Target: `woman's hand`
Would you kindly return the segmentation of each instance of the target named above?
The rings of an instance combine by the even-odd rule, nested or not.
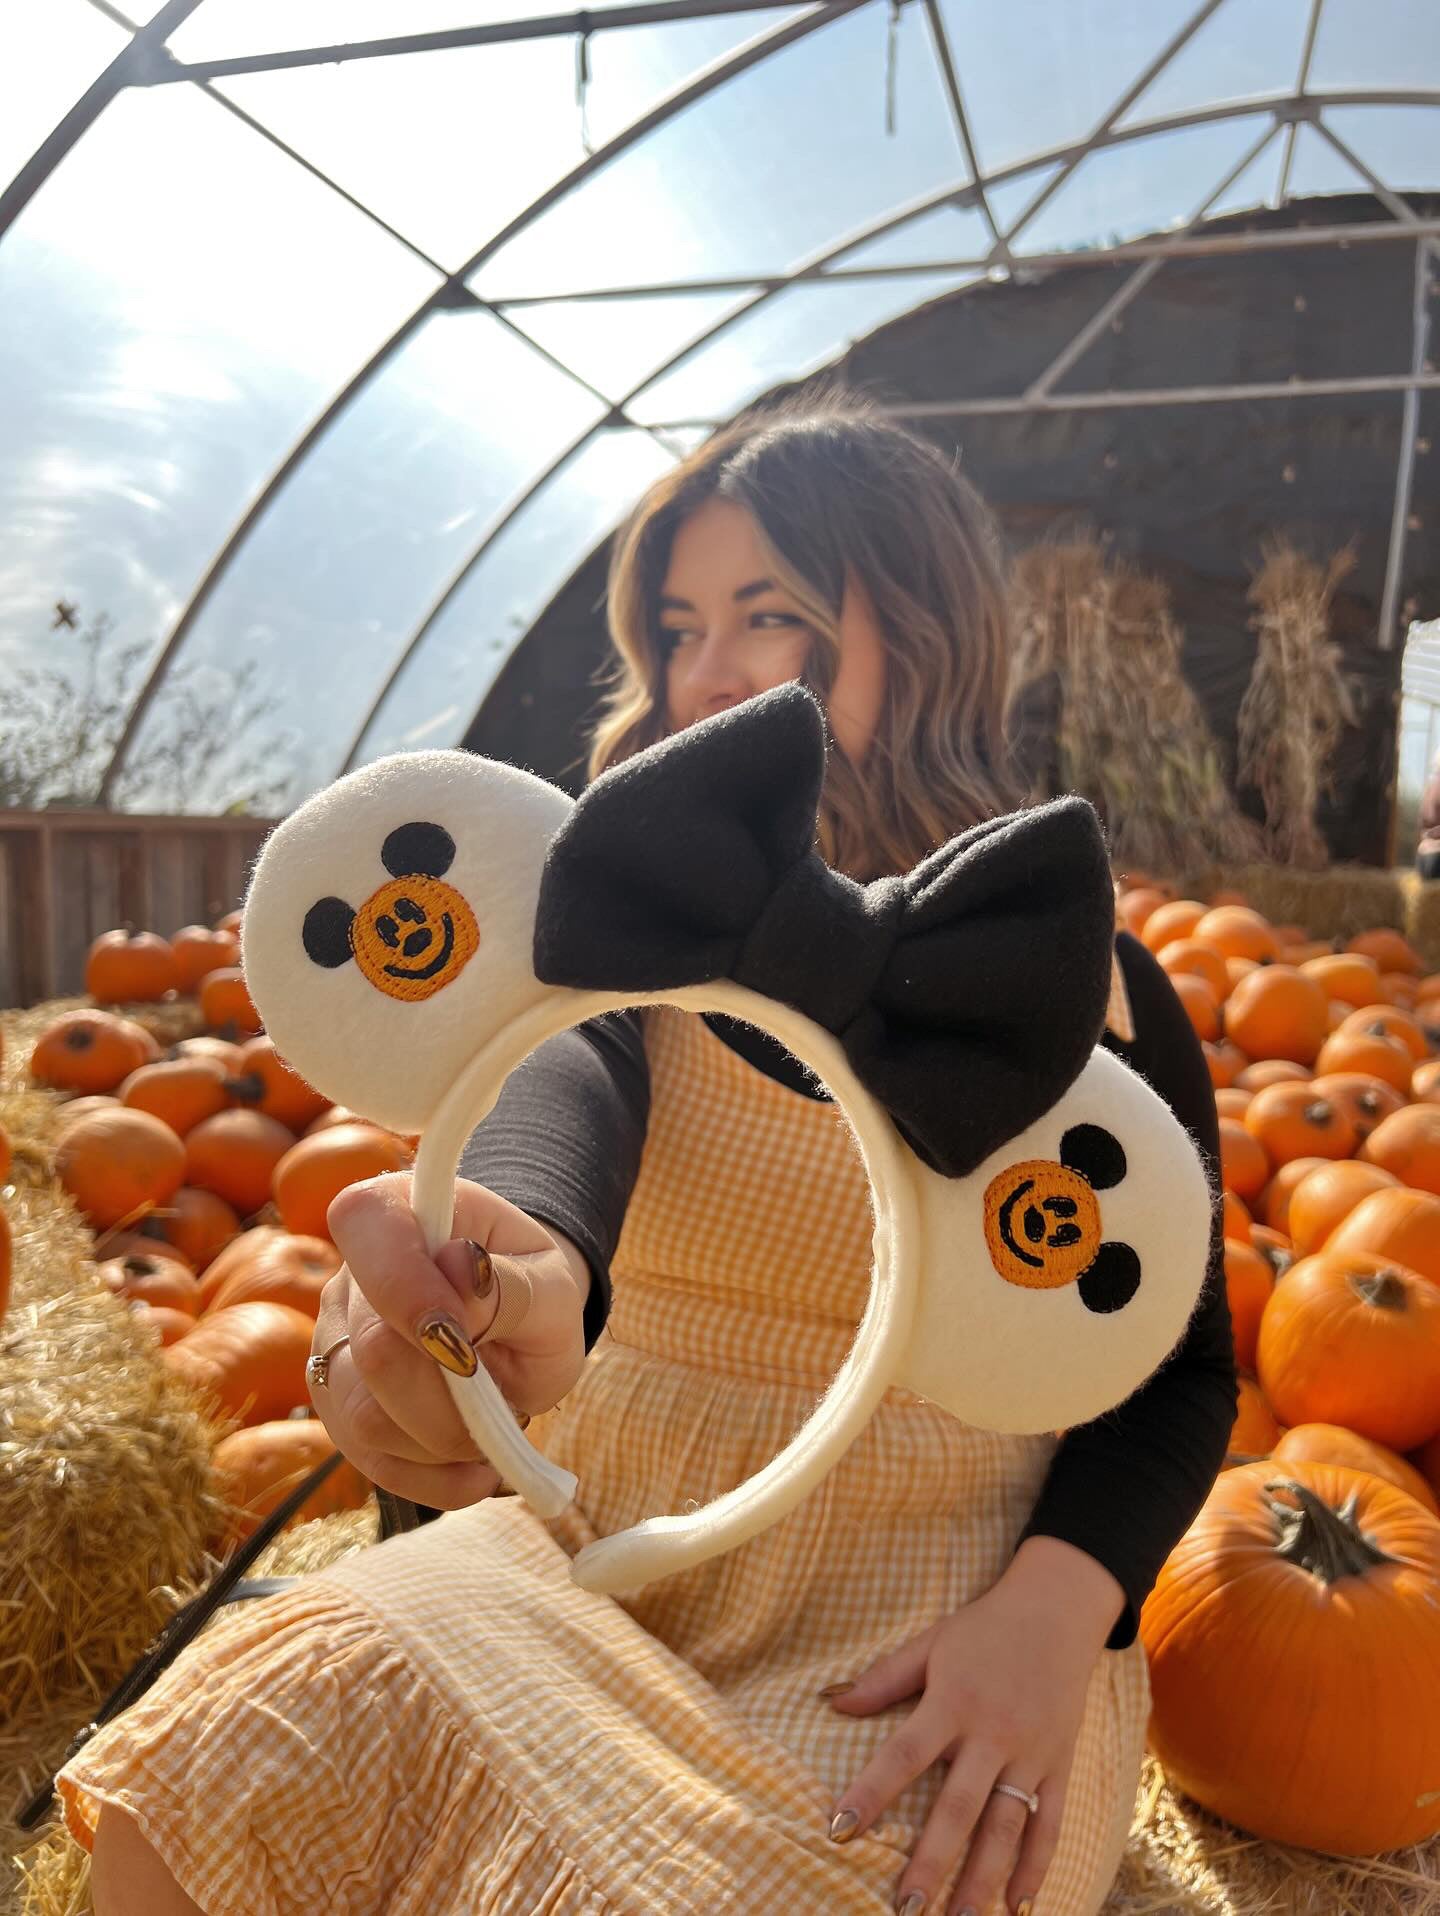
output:
[[[951,1916],[979,1916],[1003,1887],[1015,1916],[1027,1916],[1053,1854],[1091,1673],[1125,1601],[1119,1585],[1092,1557],[1056,1538],[1028,1538],[997,1585],[960,1611],[946,1617],[865,1671],[847,1692],[832,1697],[834,1709],[868,1716],[918,1694],[920,1703],[837,1802],[831,1834],[840,1841],[868,1829],[903,1790],[937,1760],[949,1764],[947,1776],[895,1895],[895,1908],[906,1916],[941,1915],[934,1902],[940,1886],[968,1845],[969,1854],[947,1908]],[[1015,1797],[994,1791],[1000,1781],[1039,1797],[1037,1814]]]
[[[513,1410],[533,1414],[550,1408],[574,1386],[585,1360],[583,1313],[590,1275],[581,1252],[496,1195],[469,1180],[456,1180],[455,1237],[431,1259],[410,1203],[411,1176],[401,1172],[343,1190],[328,1210],[329,1229],[346,1262],[322,1292],[313,1351],[332,1351],[325,1386],[311,1385],[312,1403],[337,1447],[373,1482],[401,1496],[438,1509],[458,1509],[493,1494],[500,1479],[471,1440],[442,1374],[441,1363],[460,1373],[476,1358],[484,1362]],[[522,1265],[533,1287],[530,1308],[506,1339],[471,1348],[494,1319],[499,1292],[471,1245]]]

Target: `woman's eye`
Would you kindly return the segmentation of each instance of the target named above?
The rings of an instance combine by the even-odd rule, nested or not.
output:
[[[803,625],[804,621],[797,616],[780,612],[771,611],[756,613],[752,618],[752,625],[759,629],[766,630],[792,629]]]
[[[660,642],[663,655],[668,656],[680,647],[693,642],[698,635],[693,629],[662,628],[660,634]]]

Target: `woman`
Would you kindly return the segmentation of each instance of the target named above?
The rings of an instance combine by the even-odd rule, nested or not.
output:
[[[567,1558],[593,1537],[715,1495],[759,1469],[803,1420],[844,1355],[869,1287],[867,1186],[831,1108],[776,1044],[741,1026],[663,1009],[604,1020],[548,1044],[516,1075],[468,1150],[452,1242],[428,1259],[400,1176],[345,1192],[330,1217],[346,1266],[325,1293],[314,1348],[329,1361],[314,1403],[336,1441],[378,1484],[448,1515],[309,1579],[226,1624],[71,1764],[61,1781],[72,1828],[93,1843],[99,1916],[271,1910],[661,1911],[992,1912],[1085,1916],[1103,1902],[1126,1838],[1148,1711],[1137,1607],[1219,1468],[1234,1409],[1233,1359],[1216,1241],[1204,1301],[1173,1360],[1115,1415],[1057,1440],[976,1431],[897,1389],[815,1495],[744,1547],[613,1604],[570,1583]],[[945,459],[897,428],[854,408],[754,422],[719,437],[650,491],[617,543],[609,605],[620,675],[594,747],[593,770],[792,678],[821,696],[833,736],[820,843],[831,864],[861,879],[908,868],[953,833],[1014,805],[1002,730],[1006,635],[1000,574],[984,509]],[[580,1503],[547,1526],[509,1497],[468,1441],[433,1360],[467,1371],[495,1316],[520,1260],[534,1301],[482,1355],[542,1448],[580,1477]],[[1217,1136],[1208,1076],[1186,1016],[1148,953],[1123,939],[1120,962],[1135,1027],[1105,1039],[1165,1096],[1214,1164]]]

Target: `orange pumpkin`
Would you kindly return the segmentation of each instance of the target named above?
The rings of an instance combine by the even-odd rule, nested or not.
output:
[[[246,1426],[287,1416],[291,1410],[308,1402],[305,1373],[315,1328],[311,1317],[287,1305],[259,1300],[204,1314],[187,1336],[163,1352],[163,1360],[203,1395],[215,1398],[221,1410]]]
[[[1258,1383],[1253,1377],[1242,1375],[1237,1380],[1237,1412],[1232,1428],[1227,1455],[1240,1459],[1269,1454],[1281,1433],[1281,1428]]]
[[[1270,1165],[1264,1149],[1243,1123],[1233,1118],[1221,1116],[1219,1123],[1222,1181],[1226,1189],[1233,1190],[1243,1201],[1256,1198],[1269,1180]]]
[[[334,1451],[334,1445],[323,1425],[315,1419],[286,1418],[257,1424],[231,1433],[217,1444],[211,1456],[217,1491],[231,1509],[222,1542],[232,1543],[246,1536]],[[352,1464],[343,1460],[303,1505],[287,1528],[305,1521],[363,1507],[371,1488]]]
[[[1421,1064],[1429,1058],[1430,1048],[1418,1021],[1402,1008],[1389,1005],[1372,1005],[1352,1012],[1339,1029],[1342,1033],[1353,1032],[1363,1035],[1386,1035],[1398,1039],[1409,1052],[1414,1064]]]
[[[258,1034],[262,1028],[262,1022],[246,987],[242,968],[237,966],[221,968],[208,974],[201,982],[199,991],[202,1014],[208,1024],[219,1033],[247,1037]]]
[[[1212,946],[1195,939],[1180,939],[1167,944],[1158,956],[1163,969],[1172,977],[1182,973],[1199,977],[1209,986],[1217,1001],[1223,1001],[1229,993],[1230,983],[1223,956]]]
[[[1224,1238],[1249,1241],[1252,1229],[1252,1220],[1248,1209],[1232,1190],[1225,1188],[1222,1193],[1222,1229]]]
[[[1336,1422],[1399,1451],[1426,1441],[1440,1426],[1440,1287],[1384,1257],[1337,1249],[1334,1235],[1325,1251],[1295,1263],[1273,1294],[1260,1323],[1256,1374],[1277,1417],[1285,1423]]]
[[[1333,954],[1333,947],[1328,941],[1305,939],[1290,941],[1281,939],[1281,956],[1284,962],[1301,969],[1309,963]]]
[[[1137,937],[1142,933],[1145,924],[1154,911],[1167,901],[1166,894],[1154,886],[1134,886],[1119,892],[1116,903],[1117,923]]]
[[[1299,1256],[1309,1256],[1319,1251],[1339,1225],[1367,1197],[1379,1190],[1395,1188],[1397,1180],[1388,1172],[1375,1165],[1351,1160],[1320,1165],[1303,1178],[1291,1195],[1289,1206],[1289,1232]]]
[[[330,1100],[310,1086],[280,1058],[268,1036],[261,1035],[243,1045],[239,1069],[229,1079],[225,1087],[232,1101],[275,1119],[297,1134],[330,1108]]]
[[[176,967],[178,988],[189,995],[195,993],[204,977],[216,970],[236,967],[239,963],[239,940],[234,934],[215,930],[199,925],[187,925],[176,932],[170,941]]]
[[[1382,1479],[1415,1498],[1430,1511],[1440,1517],[1440,1503],[1421,1472],[1394,1451],[1344,1427],[1324,1422],[1295,1425],[1284,1433],[1272,1452],[1275,1461],[1329,1464],[1362,1471]]]
[[[1252,1227],[1251,1241],[1254,1248],[1264,1259],[1271,1270],[1272,1278],[1277,1279],[1285,1273],[1296,1260],[1291,1240],[1287,1234],[1264,1225],[1258,1224]]]
[[[97,1266],[97,1275],[107,1288],[123,1297],[181,1311],[193,1318],[198,1314],[199,1288],[193,1272],[184,1265],[159,1253],[149,1254],[131,1252],[107,1259]]]
[[[1390,1083],[1366,1074],[1341,1072],[1318,1075],[1312,1082],[1312,1089],[1320,1096],[1342,1107],[1355,1129],[1358,1142],[1363,1142],[1386,1116],[1405,1107],[1406,1097]]]
[[[1280,956],[1279,943],[1268,921],[1259,913],[1243,905],[1224,904],[1210,910],[1197,922],[1191,936],[1212,946],[1225,958],[1246,958],[1263,965],[1273,961]]]
[[[1267,1459],[1221,1475],[1196,1521],[1165,1564],[1140,1619],[1153,1697],[1148,1739],[1169,1780],[1214,1813],[1267,1840],[1326,1852],[1369,1855],[1426,1841],[1440,1831],[1440,1794],[1428,1781],[1440,1774],[1440,1716],[1434,1685],[1440,1666],[1440,1524],[1411,1497],[1375,1477],[1329,1465]]]
[[[252,1111],[233,1109],[224,1111],[196,1126],[184,1139],[185,1181],[222,1198],[243,1217],[252,1215],[270,1200],[273,1171],[295,1141],[293,1133],[275,1120]]]
[[[1228,1239],[1224,1246],[1225,1285],[1234,1336],[1236,1362],[1243,1369],[1253,1371],[1261,1316],[1274,1287],[1274,1278],[1269,1264],[1251,1245]]]
[[[1382,973],[1379,987],[1380,997],[1386,1003],[1409,1010],[1416,1006],[1418,994],[1414,979],[1399,972]]]
[[[87,1095],[68,1099],[56,1113],[56,1135],[73,1122],[94,1112],[118,1110],[122,1108],[118,1097],[107,1095]]]
[[[182,1138],[197,1124],[229,1107],[223,1068],[213,1059],[192,1057],[143,1065],[123,1081],[118,1092],[123,1105],[152,1113]]]
[[[1216,1113],[1242,1122],[1254,1094],[1235,1085],[1215,1091]]]
[[[56,1149],[56,1169],[62,1183],[91,1225],[102,1229],[144,1216],[170,1199],[185,1178],[185,1148],[170,1129],[150,1113],[122,1108],[112,1112],[99,1112],[76,1121],[62,1131]]]
[[[1317,1155],[1297,1157],[1280,1164],[1258,1200],[1259,1214],[1267,1227],[1291,1236],[1290,1215],[1292,1198],[1300,1183],[1314,1170],[1318,1170],[1330,1161]]]
[[[204,1271],[213,1260],[240,1232],[240,1220],[232,1206],[216,1194],[183,1184],[166,1203],[146,1220],[146,1232],[178,1252],[196,1272]]]
[[[83,1093],[111,1093],[135,1070],[159,1057],[159,1049],[148,1032],[133,1022],[102,1011],[76,1010],[61,1014],[44,1027],[32,1050],[29,1071],[36,1084]]]
[[[1440,1058],[1435,1058],[1418,1065],[1412,1074],[1411,1095],[1413,1099],[1430,1103],[1440,1103]]]
[[[1408,1098],[1413,1061],[1407,1046],[1387,1034],[1367,1035],[1348,1030],[1343,1025],[1326,1039],[1315,1061],[1315,1076],[1320,1077],[1336,1073],[1355,1074],[1377,1077]]]
[[[1362,1144],[1358,1154],[1363,1160],[1389,1171],[1398,1182],[1420,1190],[1440,1195],[1440,1106],[1420,1102],[1387,1116]]]
[[[1362,933],[1347,942],[1346,951],[1371,957],[1381,973],[1398,972],[1419,976],[1424,970],[1424,966],[1411,945],[1397,930],[1381,928]]]
[[[1366,1254],[1396,1262],[1440,1285],[1440,1197],[1399,1186],[1378,1189],[1362,1199],[1334,1229],[1326,1240],[1325,1251],[1339,1255]]]
[[[1277,1083],[1255,1093],[1244,1118],[1245,1127],[1262,1146],[1270,1164],[1278,1167],[1296,1157],[1347,1158],[1356,1145],[1355,1130],[1340,1105],[1316,1096],[1311,1084]]]
[[[223,932],[229,932],[238,938],[241,932],[243,913],[242,909],[236,909],[224,915],[216,921],[215,930]]]
[[[1343,1001],[1354,1007],[1364,1007],[1378,1002],[1379,970],[1372,959],[1354,954],[1338,953],[1305,961],[1301,966],[1302,973],[1320,985],[1330,999]]]
[[[242,1046],[209,1034],[205,1034],[180,1041],[173,1049],[174,1055],[180,1057],[199,1056],[214,1059],[222,1065],[227,1076],[236,1074],[241,1067]]]
[[[1243,958],[1228,958],[1225,963],[1232,991],[1244,978],[1261,969],[1257,961]]]
[[[1225,1034],[1252,1059],[1284,1059],[1308,1066],[1314,1062],[1328,1039],[1328,999],[1320,985],[1289,966],[1274,964],[1262,967],[1242,978],[1230,994],[1225,1011]]]
[[[1150,951],[1157,954],[1169,942],[1193,936],[1195,927],[1205,915],[1207,909],[1202,903],[1192,900],[1169,900],[1158,907],[1148,916],[1140,933],[1141,940]]]
[[[1253,1093],[1276,1083],[1310,1083],[1310,1073],[1306,1067],[1292,1061],[1280,1059],[1263,1059],[1248,1065],[1236,1075],[1234,1082],[1237,1086]]]
[[[1203,979],[1188,973],[1177,973],[1170,981],[1197,1035],[1203,1040],[1215,1040],[1221,1035],[1221,1021],[1219,1000]]]
[[[330,1204],[342,1189],[364,1180],[407,1168],[411,1153],[399,1139],[368,1126],[335,1126],[297,1143],[276,1167],[273,1184],[275,1201],[286,1227],[293,1232],[321,1237],[329,1236],[327,1217]]]
[[[1244,1055],[1237,1047],[1225,1040],[1215,1041],[1205,1041],[1202,1045],[1213,1088],[1218,1090],[1230,1086],[1245,1068],[1247,1063]]]
[[[207,1268],[201,1282],[200,1306],[202,1313],[210,1308],[219,1292],[231,1278],[257,1270],[262,1272],[285,1271],[296,1265],[304,1269],[319,1263],[327,1265],[327,1275],[334,1275],[342,1261],[338,1250],[326,1239],[293,1235],[279,1228],[261,1225],[244,1232],[222,1251]]]
[[[127,1298],[127,1307],[142,1324],[156,1335],[162,1348],[172,1345],[190,1332],[196,1319],[186,1311],[163,1305],[153,1305],[142,1299]]]
[[[243,1302],[262,1299],[285,1304],[316,1318],[323,1289],[339,1268],[340,1258],[333,1246],[315,1237],[286,1235],[281,1242],[261,1252],[242,1268],[231,1271],[210,1294],[206,1309],[217,1312]]]
[[[84,974],[86,992],[100,1003],[155,1002],[177,988],[179,980],[174,955],[168,942],[154,933],[117,930],[104,934],[93,943],[88,954]]]

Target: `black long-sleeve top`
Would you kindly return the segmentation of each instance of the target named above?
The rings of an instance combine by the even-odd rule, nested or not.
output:
[[[1217,1204],[1205,1289],[1181,1343],[1162,1367],[1122,1407],[1063,1436],[1024,1536],[1055,1536],[1085,1551],[1112,1573],[1126,1594],[1126,1607],[1110,1637],[1109,1648],[1123,1648],[1135,1638],[1141,1606],[1164,1561],[1197,1513],[1222,1463],[1237,1404],[1233,1344],[1224,1287],[1223,1246]],[[549,1041],[510,1078],[492,1114],[470,1139],[460,1169],[576,1243],[589,1262],[592,1280],[585,1316],[587,1348],[600,1336],[610,1307],[609,1269],[639,1167],[648,1117],[649,1079],[638,1014],[622,1013],[599,1019]],[[1122,933],[1117,947],[1133,1013],[1135,1041],[1127,1045],[1107,1032],[1104,1044],[1148,1081],[1194,1138],[1218,1194],[1218,1127],[1209,1071],[1187,1016],[1158,963],[1136,940]],[[756,1068],[804,1095],[825,1096],[791,1056],[764,1033],[719,1016],[707,1019],[715,1033]]]

